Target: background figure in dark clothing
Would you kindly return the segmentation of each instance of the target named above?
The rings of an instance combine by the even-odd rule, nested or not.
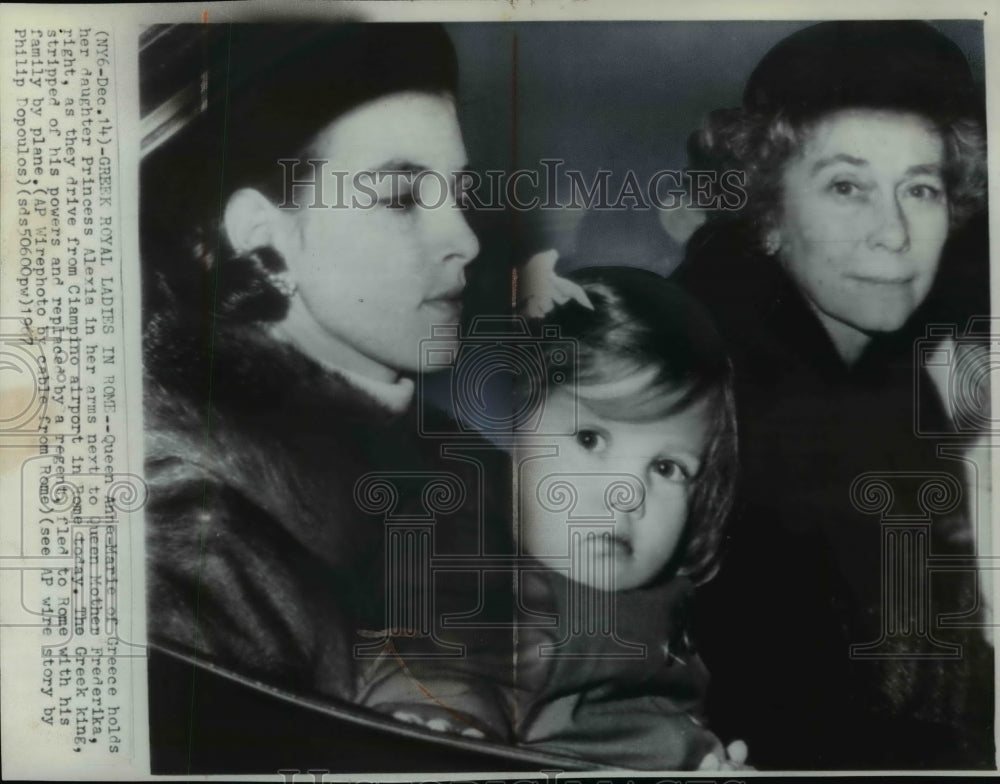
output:
[[[786,769],[993,768],[993,654],[982,627],[969,502],[960,455],[975,434],[956,432],[952,410],[914,357],[929,324],[957,323],[960,337],[969,316],[989,312],[969,289],[988,290],[984,223],[985,147],[980,102],[963,55],[949,39],[924,23],[840,22],[812,26],[782,41],[766,55],[749,79],[741,108],[714,112],[692,139],[692,167],[745,171],[748,201],[741,211],[712,216],[688,243],[686,261],[674,276],[710,306],[727,341],[736,367],[742,475],[736,520],[720,575],[699,597],[699,643],[713,678],[709,715],[717,731],[746,738],[757,767]],[[887,519],[908,526],[910,584],[888,604],[883,601],[904,564],[893,555]],[[966,571],[933,572],[922,557],[956,556]],[[938,453],[941,441],[953,443],[953,457]]]

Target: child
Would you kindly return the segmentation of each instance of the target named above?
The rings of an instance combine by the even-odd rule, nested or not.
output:
[[[581,269],[568,277],[581,288],[546,297],[560,303],[544,316],[540,334],[546,335],[542,379],[522,378],[522,402],[543,397],[541,417],[519,432],[516,450],[520,549],[537,561],[537,568],[521,566],[516,678],[511,715],[514,736],[521,745],[577,756],[605,764],[642,769],[691,769],[726,758],[719,741],[699,723],[708,676],[688,637],[692,585],[712,576],[721,533],[732,499],[737,459],[731,369],[720,339],[706,313],[687,294],[652,272],[620,267]]]
[[[711,577],[724,521],[731,504],[736,466],[735,418],[730,367],[720,339],[705,312],[686,294],[654,273],[622,267],[583,269],[565,279],[551,275],[554,253],[530,266],[526,280],[534,294],[526,309],[541,337],[535,372],[520,375],[514,410],[519,413],[512,451],[518,511],[514,530],[519,558],[513,585],[516,606],[512,648],[496,652],[498,666],[473,678],[470,660],[451,671],[448,663],[427,663],[398,649],[365,676],[362,703],[425,727],[492,739],[614,767],[670,770],[737,766],[746,759],[739,741],[726,752],[717,738],[699,723],[708,676],[687,635],[693,584]]]

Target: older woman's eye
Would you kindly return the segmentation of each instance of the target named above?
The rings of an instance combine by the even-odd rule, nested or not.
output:
[[[691,477],[689,471],[680,463],[673,460],[665,459],[661,459],[654,462],[653,469],[655,473],[669,481],[676,482],[687,482]]]
[[[838,196],[849,197],[859,197],[864,195],[864,188],[859,184],[849,180],[835,180],[829,185],[829,190],[834,194]]]
[[[576,434],[576,441],[584,450],[592,452],[601,451],[606,445],[606,440],[603,435],[594,430],[588,429],[581,429]]]
[[[941,199],[943,195],[943,190],[936,186],[924,183],[910,185],[907,189],[907,194],[913,198],[925,201],[937,201]]]

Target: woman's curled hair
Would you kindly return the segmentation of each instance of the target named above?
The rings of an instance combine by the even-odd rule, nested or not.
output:
[[[781,111],[766,114],[737,108],[712,111],[689,139],[689,161],[692,169],[714,171],[719,179],[724,172],[737,172],[741,176],[746,197],[741,209],[716,215],[745,220],[758,228],[757,236],[762,237],[773,225],[781,205],[781,179],[785,165],[802,150],[820,117],[812,119],[797,119]],[[983,125],[973,117],[961,117],[937,127],[944,144],[945,158],[944,178],[952,227],[957,227],[985,208],[987,188],[986,141]]]

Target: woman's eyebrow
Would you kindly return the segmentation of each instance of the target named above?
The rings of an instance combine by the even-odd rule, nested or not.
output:
[[[422,172],[431,171],[430,167],[413,161],[409,159],[399,158],[394,158],[385,161],[375,166],[370,167],[366,170],[377,172],[403,172],[416,175]],[[446,176],[455,173],[459,174],[473,171],[469,168],[469,164],[466,162],[457,167],[457,172],[438,172]]]
[[[428,170],[428,167],[418,164],[406,159],[390,159],[376,166],[370,167],[370,170],[376,172],[402,172],[416,174]]]
[[[942,166],[938,163],[926,163],[909,167],[906,171],[907,176],[919,175],[923,174],[937,176],[942,176]]]
[[[837,163],[846,163],[856,166],[867,166],[869,161],[843,153],[837,154],[822,158],[815,162],[810,170],[810,174],[814,175],[824,168]]]

